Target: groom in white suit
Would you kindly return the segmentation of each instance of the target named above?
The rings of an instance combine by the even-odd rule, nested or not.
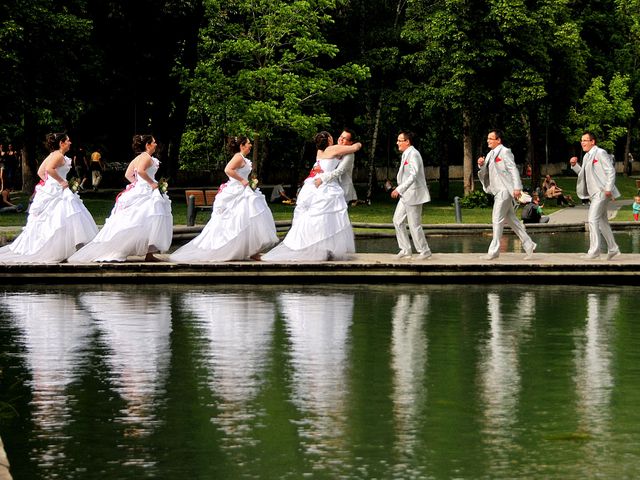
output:
[[[347,154],[342,157],[337,167],[332,172],[319,174],[313,182],[318,186],[336,178],[344,192],[345,201],[348,205],[353,201],[357,201],[357,194],[354,187],[352,179],[352,175],[355,159],[354,154]],[[353,145],[356,136],[353,130],[345,128],[338,139],[338,145]]]
[[[585,153],[581,167],[578,163],[577,157],[572,157],[569,162],[573,170],[578,174],[577,187],[577,195],[582,199],[590,199],[588,218],[590,242],[589,250],[582,258],[589,259],[597,259],[600,254],[600,233],[604,237],[608,248],[607,259],[609,260],[620,254],[619,248],[615,241],[607,216],[607,207],[610,201],[621,195],[615,185],[616,172],[611,158],[607,152],[596,145],[596,136],[590,132],[585,132],[581,138],[581,147]]]
[[[414,133],[407,131],[401,131],[398,136],[397,143],[398,148],[402,155],[400,167],[397,176],[397,186],[391,193],[391,197],[399,200],[393,219],[397,240],[400,250],[395,258],[410,258],[412,251],[407,227],[407,223],[415,246],[419,254],[418,259],[426,259],[432,256],[431,252],[421,225],[423,204],[430,201],[430,196],[427,186],[422,157],[414,146]]]
[[[494,195],[494,204],[492,213],[493,237],[487,255],[483,258],[490,260],[497,258],[499,254],[500,243],[505,222],[507,223],[520,239],[526,254],[526,259],[531,258],[536,246],[527,233],[523,225],[516,216],[514,208],[514,199],[518,200],[522,192],[522,185],[519,172],[514,160],[512,152],[502,144],[502,133],[498,130],[492,130],[487,137],[487,143],[490,150],[486,157],[479,157],[477,161],[479,168],[478,176],[485,192]]]

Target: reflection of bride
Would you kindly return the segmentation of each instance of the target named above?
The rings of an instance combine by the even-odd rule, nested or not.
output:
[[[110,370],[114,389],[126,403],[119,420],[130,427],[127,433],[131,435],[142,435],[151,433],[154,423],[155,396],[161,390],[162,378],[167,373],[170,357],[171,312],[169,297],[165,295],[147,295],[136,292],[103,291],[98,293],[82,294],[81,299],[82,305],[92,316],[104,342],[109,349],[106,360]]]
[[[184,296],[184,309],[191,312],[197,318],[197,325],[208,342],[204,360],[209,371],[209,383],[213,396],[218,399],[216,416],[212,418],[212,423],[226,435],[220,440],[222,447],[233,453],[235,461],[248,466],[254,459],[239,456],[246,454],[247,450],[243,448],[253,441],[249,436],[254,422],[264,414],[256,399],[265,381],[271,347],[275,316],[275,307],[273,302],[265,301],[250,293],[227,294],[221,293],[193,293]]]
[[[429,306],[429,295],[414,295],[400,294],[393,310],[392,323],[392,340],[391,345],[394,393],[393,392],[394,415],[396,419],[397,437],[397,449],[401,456],[406,459],[414,457],[418,448],[417,430],[422,423],[420,415],[424,408],[426,392],[425,383],[426,379],[427,345],[428,341],[425,331],[425,320],[428,314]],[[407,471],[408,463],[401,462],[404,475],[409,476]]]
[[[319,462],[314,468],[327,469],[332,467],[320,459],[333,458],[338,463],[339,458],[346,455],[347,443],[345,436],[347,389],[346,381],[348,337],[353,315],[354,295],[341,293],[317,295],[291,292],[279,295],[279,305],[283,315],[291,345],[291,362],[294,370],[293,379],[293,402],[302,412],[306,420],[298,426],[301,440],[305,448],[316,453],[313,457]]]
[[[261,258],[266,261],[318,261],[332,259],[347,259],[355,250],[354,237],[342,188],[336,178],[325,183],[321,181],[322,173],[331,172],[336,168],[340,160],[339,156],[355,152],[360,149],[361,144],[347,145],[333,145],[333,139],[328,132],[321,132],[316,135],[316,145],[318,149],[317,161],[320,171],[314,169],[303,185],[297,199],[291,228],[282,242]]]
[[[33,410],[32,417],[42,449],[34,455],[44,463],[64,461],[64,442],[60,442],[60,438],[73,416],[71,411],[72,395],[67,388],[76,381],[86,364],[85,352],[88,346],[92,332],[92,326],[89,318],[76,304],[74,295],[47,293],[35,295],[31,292],[22,294],[9,294],[2,297],[2,308],[9,311],[14,323],[21,333],[21,340],[25,347],[26,364],[31,375],[30,384]]]

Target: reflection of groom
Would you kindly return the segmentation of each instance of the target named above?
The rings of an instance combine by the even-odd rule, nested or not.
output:
[[[352,179],[352,173],[354,166],[354,154],[348,154],[343,156],[335,169],[330,172],[320,174],[314,181],[316,186],[337,179],[344,192],[345,201],[348,204],[353,201],[357,201],[357,196]],[[342,132],[338,139],[338,145],[353,145],[356,136],[352,129],[345,128]]]
[[[407,223],[416,248],[419,253],[419,259],[427,259],[432,255],[422,228],[422,214],[423,204],[430,201],[430,196],[427,186],[422,157],[418,151],[413,145],[414,141],[414,133],[406,131],[401,131],[398,136],[397,143],[398,148],[402,155],[401,164],[397,176],[397,186],[391,193],[391,197],[399,200],[393,219],[397,240],[400,250],[395,258],[411,258],[411,244],[407,230]]]

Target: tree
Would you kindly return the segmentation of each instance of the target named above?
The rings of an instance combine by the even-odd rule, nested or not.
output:
[[[584,131],[589,131],[594,133],[598,139],[599,145],[610,152],[614,151],[616,141],[627,134],[627,123],[635,112],[629,94],[629,76],[616,74],[611,80],[607,90],[602,77],[594,78],[577,107],[571,110],[570,118],[574,129],[566,131],[572,140],[580,137]]]
[[[275,131],[284,130],[299,138],[307,138],[319,128],[327,126],[330,121],[325,109],[330,103],[340,101],[355,93],[355,83],[368,75],[368,69],[355,64],[333,65],[339,49],[324,38],[323,27],[333,22],[329,12],[335,7],[335,0],[292,0],[288,1],[268,0],[234,0],[227,2],[207,0],[205,4],[206,25],[201,32],[199,62],[193,75],[184,84],[193,92],[183,152],[187,164],[197,162],[198,152],[205,150],[219,150],[225,135],[243,133],[254,136],[254,169],[259,172],[266,160],[266,144]],[[214,139],[214,146],[209,143],[208,138]]]

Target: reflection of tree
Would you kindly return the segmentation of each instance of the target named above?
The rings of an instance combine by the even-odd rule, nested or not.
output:
[[[2,298],[3,306],[9,311],[15,324],[22,333],[21,341],[25,346],[26,363],[32,376],[30,384],[32,394],[33,420],[35,427],[34,437],[44,444],[33,455],[41,466],[51,467],[65,460],[64,444],[64,432],[72,419],[70,403],[74,400],[68,390],[71,384],[78,380],[80,372],[85,364],[85,354],[92,331],[92,326],[87,316],[76,304],[75,297],[71,295],[42,293],[37,295],[27,293],[7,295]]]
[[[532,292],[526,292],[520,295],[515,313],[504,316],[501,306],[501,295],[494,293],[487,294],[487,303],[490,326],[489,337],[481,348],[482,359],[480,365],[481,396],[484,403],[484,418],[483,433],[489,448],[489,455],[493,458],[491,464],[499,468],[508,468],[508,460],[513,448],[513,437],[521,385],[519,354],[521,340],[529,329],[536,312],[535,298]]]
[[[347,453],[345,434],[347,412],[346,403],[347,387],[346,383],[347,349],[349,330],[352,322],[354,299],[353,294],[322,294],[284,293],[279,296],[279,303],[285,322],[291,345],[291,362],[294,370],[292,401],[301,411],[304,419],[297,425],[302,444],[308,454],[315,469],[331,471]],[[335,462],[327,462],[327,458],[332,458]]]
[[[415,458],[418,447],[417,431],[422,427],[423,419],[420,414],[424,408],[426,392],[425,381],[427,354],[427,339],[424,326],[425,319],[428,314],[429,300],[428,295],[412,295],[402,294],[398,298],[392,314],[392,340],[391,345],[394,392],[393,396],[394,412],[397,435],[395,448],[400,456],[399,464],[403,471],[397,473],[408,475],[406,459]]]
[[[147,436],[156,429],[158,421],[156,414],[158,396],[162,393],[163,378],[168,370],[170,355],[171,311],[168,295],[135,293],[112,291],[104,291],[99,293],[83,294],[81,300],[84,307],[94,319],[101,337],[108,349],[106,360],[115,390],[126,403],[116,420],[127,427],[125,434],[132,437]],[[139,459],[140,464],[145,464],[145,459]]]
[[[601,296],[597,294],[588,294],[587,299],[587,315],[585,328],[576,332],[575,362],[576,366],[576,389],[578,400],[578,409],[582,429],[591,435],[600,436],[610,434],[609,430],[611,402],[611,396],[614,383],[611,368],[610,338],[612,327],[611,322],[618,308],[619,302],[619,295],[613,295]],[[606,440],[601,438],[597,445],[606,444]]]
[[[250,433],[256,422],[263,413],[262,408],[256,405],[256,399],[264,382],[272,338],[275,315],[275,305],[271,302],[261,300],[253,294],[194,294],[185,295],[184,301],[185,309],[191,311],[198,321],[208,344],[206,359],[210,373],[209,381],[213,395],[220,400],[216,405],[220,413],[211,420],[225,434],[222,447],[234,452],[246,451],[241,448],[253,443]]]

